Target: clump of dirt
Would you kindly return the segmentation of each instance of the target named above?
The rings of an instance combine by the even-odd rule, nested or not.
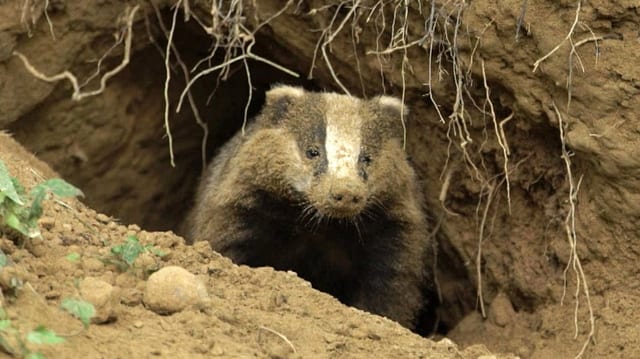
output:
[[[12,263],[8,268],[19,269],[24,285],[14,293],[5,297],[2,306],[16,327],[23,333],[41,324],[67,339],[64,344],[36,347],[49,358],[166,356],[174,358],[253,357],[287,358],[336,357],[369,358],[373,355],[387,357],[472,358],[491,353],[481,345],[461,350],[450,340],[435,342],[417,336],[394,322],[342,305],[334,298],[314,290],[294,273],[279,272],[269,268],[253,269],[236,265],[213,251],[205,241],[187,247],[183,239],[169,232],[145,232],[135,225],[122,226],[109,217],[86,207],[77,200],[63,202],[47,201],[41,221],[43,239],[25,240],[2,230],[0,240],[0,247]],[[12,174],[28,187],[56,174],[29,154],[5,134],[0,134],[0,157]],[[136,259],[135,266],[122,270],[112,260],[111,248],[124,242],[127,236],[136,236],[144,246],[151,245],[156,250]],[[66,298],[84,298],[97,304],[99,319],[85,330],[80,321],[60,309],[60,302]],[[197,300],[179,308],[173,304],[185,304],[185,292],[178,294],[174,290],[190,290]],[[147,278],[147,270],[164,267]],[[77,260],[67,258],[72,252],[81,255]],[[182,300],[170,301],[172,295],[182,295]],[[158,287],[164,298],[156,298]],[[175,281],[183,277],[190,278],[187,282]],[[174,312],[170,315],[162,315],[157,312]]]

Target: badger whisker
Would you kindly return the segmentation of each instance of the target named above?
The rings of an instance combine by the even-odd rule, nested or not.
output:
[[[313,232],[317,232],[321,225],[324,218],[324,216],[318,210],[314,208],[314,216],[311,218],[315,220],[315,223],[312,224],[312,230]]]
[[[302,223],[303,225],[306,224],[310,224],[313,219],[314,214],[315,210],[315,207],[308,203],[306,203],[300,212],[298,216],[298,222]]]
[[[363,244],[364,243],[361,231],[359,226],[359,222],[361,219],[361,217],[359,215],[351,218],[351,222],[356,230],[359,244]]]

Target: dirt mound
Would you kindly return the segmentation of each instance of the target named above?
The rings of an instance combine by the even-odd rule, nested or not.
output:
[[[444,340],[437,343],[417,336],[392,321],[341,305],[336,299],[314,290],[294,273],[277,272],[269,268],[254,269],[235,265],[215,252],[204,241],[193,246],[185,246],[183,239],[169,232],[147,232],[134,225],[123,226],[73,200],[65,202],[47,202],[40,222],[44,238],[23,242],[5,234],[0,239],[0,247],[13,263],[2,271],[10,270],[26,283],[13,295],[6,295],[3,306],[16,328],[23,334],[39,325],[44,325],[66,339],[66,343],[47,346],[32,346],[30,350],[39,350],[49,358],[133,358],[154,356],[178,358],[247,357],[297,358],[320,357],[370,358],[373,353],[384,357],[473,358],[489,353],[482,345],[460,351],[452,341]],[[170,315],[160,315],[148,309],[144,305],[147,276],[145,271],[171,265],[180,266],[196,276],[205,286],[208,292],[207,301],[186,307]],[[84,331],[81,322],[59,308],[64,298],[90,298],[83,294],[83,283],[103,283],[115,289],[116,301],[102,324],[92,324]],[[0,160],[7,164],[9,171],[28,187],[54,175],[53,171],[29,154],[5,134],[0,134]],[[162,256],[150,254],[138,258],[134,267],[123,271],[109,261],[111,248],[126,241],[127,236],[136,236],[143,245],[152,245]],[[80,255],[78,260],[67,257],[74,252]],[[90,284],[92,294],[98,291]]]
[[[300,354],[303,342],[324,339],[314,355],[346,355],[430,347],[430,342],[406,334],[374,335],[339,318],[354,318],[355,311],[338,306],[331,298],[304,288],[304,297],[279,298],[280,287],[300,291],[301,282],[286,274],[235,267],[206,248],[184,246],[177,237],[139,230],[174,230],[185,214],[204,161],[260,107],[266,90],[273,83],[301,84],[307,88],[346,91],[365,97],[386,93],[401,97],[411,110],[407,131],[407,150],[422,178],[438,252],[435,269],[441,304],[430,311],[418,331],[426,335],[445,335],[463,346],[482,342],[495,352],[512,352],[526,358],[573,357],[584,348],[590,357],[639,357],[640,250],[636,244],[640,214],[638,203],[640,165],[637,126],[640,110],[640,69],[633,59],[640,50],[637,31],[640,21],[640,9],[634,1],[430,1],[235,1],[233,7],[212,8],[210,2],[161,1],[140,2],[0,1],[0,128],[9,130],[19,142],[86,193],[85,204],[120,220],[101,217],[74,201],[71,212],[53,203],[47,210],[42,250],[15,248],[5,239],[13,259],[54,260],[61,268],[32,264],[35,298],[53,296],[51,306],[37,307],[27,294],[19,296],[14,308],[50,308],[75,331],[80,323],[56,312],[59,299],[75,290],[73,277],[90,276],[120,289],[125,315],[70,339],[112,347],[141,337],[139,348],[168,345],[167,354],[185,350],[184,343],[198,343],[200,352],[247,353],[284,353],[292,348],[271,329],[285,335]],[[224,278],[237,282],[225,299],[235,305],[261,293],[254,309],[218,316],[212,307],[189,309],[147,324],[142,303],[144,281],[85,258],[107,256],[111,245],[124,241],[128,232],[172,254],[157,260],[160,265],[176,264],[199,276],[215,300],[215,284]],[[100,87],[100,76],[91,77],[99,63],[103,74],[121,62],[129,18],[133,39],[129,64],[108,81],[105,92],[76,102],[69,82],[45,82],[33,75],[15,52],[25,55],[35,68],[49,76],[69,69],[91,89]],[[173,114],[186,83],[181,63],[193,79],[199,71],[226,63],[232,64],[200,78],[192,88],[193,109]],[[168,97],[175,167],[171,168],[162,98]],[[13,173],[31,185],[35,175],[25,167],[12,164]],[[176,51],[166,64],[167,34],[175,17],[176,23],[172,38]],[[0,155],[9,164],[21,150],[8,142]],[[83,261],[71,265],[64,259],[69,248],[83,254]],[[166,341],[148,341],[163,333],[162,327],[175,334]],[[265,322],[250,316],[262,310],[272,316]],[[202,118],[210,127],[203,150]],[[400,329],[377,318],[388,334]],[[308,334],[325,326],[329,329],[325,337]],[[289,323],[281,313],[293,314],[301,322]],[[51,275],[65,277],[50,288]],[[53,174],[36,164],[37,171],[48,177]],[[172,77],[165,93],[166,68]],[[128,18],[134,5],[140,5],[136,15]],[[242,334],[256,340],[243,344]]]

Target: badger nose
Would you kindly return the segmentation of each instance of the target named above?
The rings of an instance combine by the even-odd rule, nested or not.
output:
[[[357,204],[362,201],[362,197],[359,195],[354,193],[350,193],[346,190],[342,191],[333,191],[330,195],[331,200],[335,203],[338,204],[349,204],[347,203]]]

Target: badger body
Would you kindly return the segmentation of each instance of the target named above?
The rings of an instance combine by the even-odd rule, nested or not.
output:
[[[369,100],[331,93],[312,93],[296,87],[278,86],[267,92],[265,106],[244,134],[239,133],[224,146],[209,167],[201,182],[193,210],[189,217],[188,236],[191,241],[208,240],[213,248],[237,263],[255,267],[271,266],[277,269],[295,271],[319,290],[332,294],[344,303],[393,319],[410,328],[422,303],[421,287],[424,282],[424,254],[427,247],[427,233],[420,192],[415,176],[403,148],[402,103],[393,97],[382,96]]]

